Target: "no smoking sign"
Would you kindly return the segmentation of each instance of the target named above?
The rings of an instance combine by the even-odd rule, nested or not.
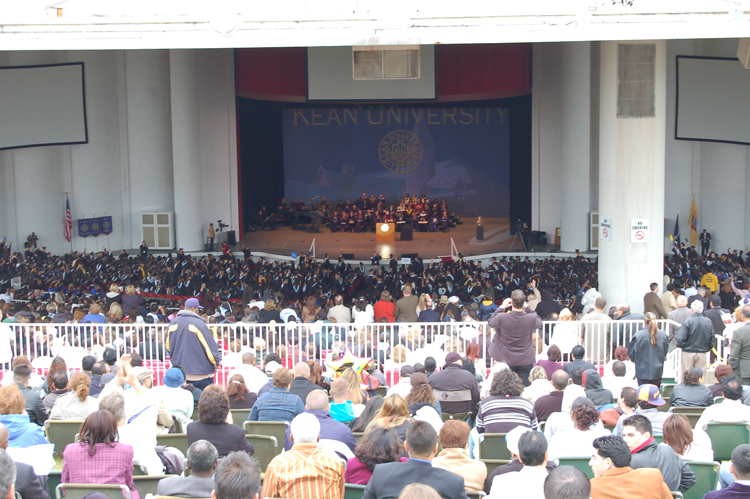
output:
[[[649,238],[649,226],[648,219],[631,219],[631,243],[643,243],[648,242]]]

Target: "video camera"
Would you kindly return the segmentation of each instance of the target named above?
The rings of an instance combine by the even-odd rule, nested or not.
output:
[[[228,224],[224,224],[220,218],[217,222],[218,228],[218,232],[222,232],[224,228],[228,228]]]

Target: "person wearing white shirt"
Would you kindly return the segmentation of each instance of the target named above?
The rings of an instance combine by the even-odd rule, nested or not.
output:
[[[526,499],[544,499],[544,483],[548,473],[546,467],[549,456],[547,441],[541,433],[534,431],[528,431],[521,436],[518,443],[519,453],[519,459],[524,465],[520,471],[507,473],[496,476],[493,480],[488,498],[513,497],[522,497]]]
[[[596,426],[600,421],[598,412],[592,401],[585,397],[579,397],[574,401],[570,411],[570,418],[573,423],[573,428],[556,431],[549,442],[549,459],[557,459],[561,457],[586,457],[592,455],[593,451],[592,443],[594,439],[610,434],[605,428]]]
[[[372,305],[368,303],[364,296],[360,296],[351,310],[351,315],[355,324],[370,324],[374,323],[374,310]]]
[[[410,378],[413,373],[414,375],[414,368],[409,365],[403,365],[400,370],[400,375],[399,382],[390,387],[387,392],[386,397],[392,395],[396,394],[400,395],[405,398],[408,396],[411,390]]]
[[[227,379],[230,379],[233,375],[238,374],[242,376],[249,391],[257,394],[262,387],[268,383],[268,376],[256,367],[256,358],[254,354],[249,352],[247,352],[242,355],[242,365],[241,365],[231,372]]]
[[[604,388],[609,390],[614,394],[620,394],[623,387],[631,387],[637,390],[638,386],[637,381],[632,377],[628,377],[626,373],[626,366],[624,362],[616,360],[612,366],[612,375],[609,375],[602,378],[602,383]]]
[[[696,429],[705,430],[709,422],[730,423],[750,423],[750,406],[744,405],[742,401],[743,388],[737,375],[730,375],[722,378],[721,382],[724,401],[720,404],[715,404],[706,408],[701,415],[695,426]]]

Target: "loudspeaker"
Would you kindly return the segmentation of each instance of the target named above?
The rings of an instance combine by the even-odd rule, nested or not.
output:
[[[342,257],[346,260],[354,260],[354,258],[355,258],[353,253],[342,253]]]
[[[233,230],[227,232],[227,241],[229,245],[236,245],[237,243],[236,236],[236,232]]]
[[[400,240],[403,241],[409,241],[413,240],[412,228],[410,224],[408,223],[401,228],[400,236]]]
[[[746,69],[750,69],[750,38],[739,39],[739,44],[738,49],[737,56],[740,61]]]
[[[546,232],[544,231],[533,231],[531,232],[530,243],[533,245],[539,245],[546,244]]]

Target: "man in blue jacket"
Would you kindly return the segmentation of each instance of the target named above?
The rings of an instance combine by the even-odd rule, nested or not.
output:
[[[170,354],[172,365],[178,365],[184,368],[187,380],[197,388],[202,389],[214,382],[214,374],[221,361],[221,354],[211,331],[204,320],[198,313],[203,308],[197,298],[188,298],[185,303],[184,309],[178,312],[167,330],[166,347]]]

